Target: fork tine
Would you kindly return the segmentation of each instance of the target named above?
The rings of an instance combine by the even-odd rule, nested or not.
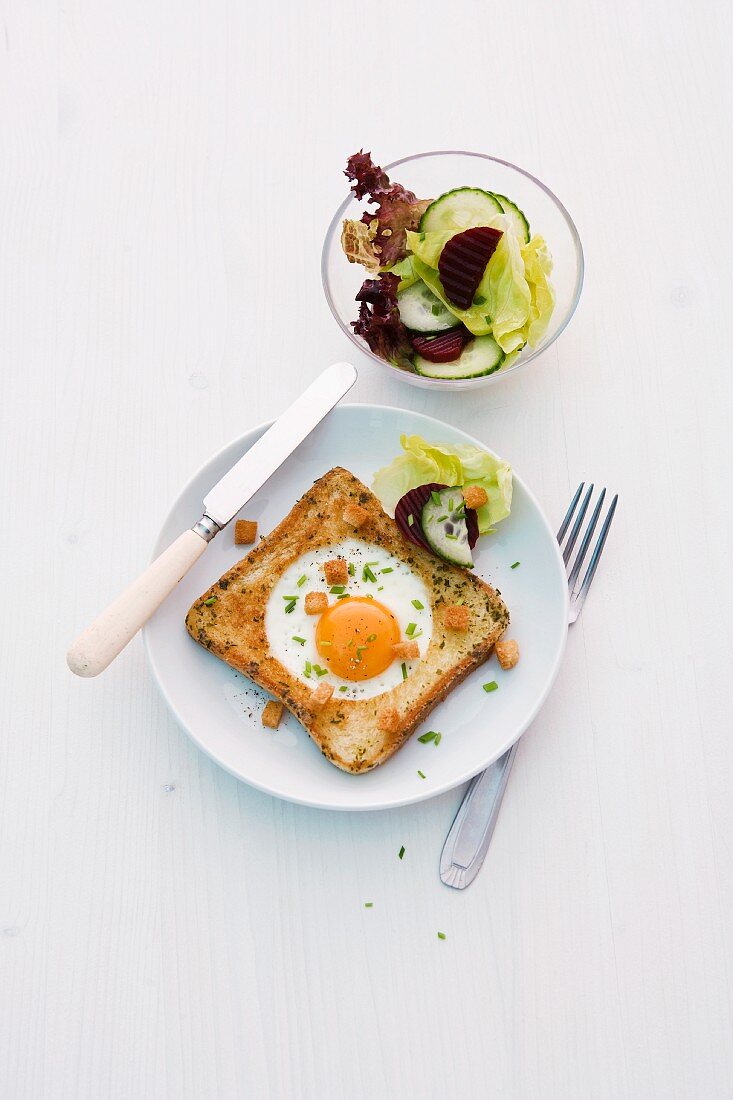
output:
[[[586,573],[579,591],[573,602],[574,617],[577,618],[585,601],[599,561],[604,548],[607,537],[615,512],[618,500],[618,493],[613,499],[594,550]]]
[[[557,541],[561,545],[573,515],[585,483],[581,482],[574,496],[557,534]]]
[[[594,484],[591,483],[583,499],[580,510],[572,529],[566,546],[563,552],[563,560],[567,564],[582,526],[594,489]]]
[[[597,523],[602,506],[605,499],[606,489],[604,488],[601,493],[586,531],[574,565],[568,579],[568,585],[571,592],[572,592],[578,577]]]

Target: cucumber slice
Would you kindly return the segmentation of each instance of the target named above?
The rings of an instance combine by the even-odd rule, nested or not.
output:
[[[421,527],[426,540],[433,552],[447,562],[462,567],[473,568],[472,554],[468,539],[468,533],[465,515],[465,503],[460,486],[433,492],[423,508],[421,516]]]
[[[421,218],[418,229],[422,232],[443,231],[461,231],[471,228],[488,225],[499,214],[504,213],[502,205],[493,194],[476,188],[462,187],[443,194],[426,209]]]
[[[496,193],[492,193],[494,198],[499,202],[504,212],[508,217],[517,236],[527,244],[530,239],[530,228],[529,223],[524,213],[514,202],[503,195]]]
[[[466,345],[462,353],[456,360],[446,363],[433,363],[416,354],[413,363],[417,373],[425,377],[437,379],[467,379],[489,374],[499,369],[504,361],[504,353],[491,335],[477,336]]]
[[[398,294],[398,306],[401,320],[408,329],[420,333],[434,333],[446,331],[457,326],[459,321],[432,292],[421,279]]]

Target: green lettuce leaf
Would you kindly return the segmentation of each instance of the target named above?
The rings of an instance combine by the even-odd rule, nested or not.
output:
[[[440,255],[446,243],[461,230],[448,230],[446,231],[422,232],[409,231],[406,235],[406,243],[409,250],[422,261],[437,272]]]
[[[398,287],[398,294],[419,281],[419,276],[415,271],[413,261],[413,257],[408,255],[406,258],[395,264],[389,269],[391,273],[396,275],[400,280]]]
[[[490,532],[495,525],[510,514],[512,498],[512,473],[509,464],[494,455],[470,444],[456,444],[430,443],[418,435],[402,435],[400,440],[404,453],[395,458],[393,462],[376,473],[372,487],[387,512],[392,516],[399,500],[410,489],[432,482],[455,486],[479,485],[487,492],[488,503],[477,510],[479,530],[482,535]]]
[[[536,235],[521,249],[526,278],[530,289],[531,298],[528,318],[524,328],[524,336],[530,346],[535,347],[543,337],[554,308],[555,296],[549,281],[553,266],[551,256],[543,238]]]
[[[525,341],[521,330],[530,316],[531,293],[526,278],[521,246],[515,233],[504,233],[490,259],[478,293],[482,294],[482,287],[488,292],[488,311],[492,319],[492,335],[504,352],[508,354],[516,350]]]
[[[475,335],[492,334],[507,355],[514,351],[526,341],[522,331],[530,316],[531,293],[524,276],[524,265],[520,242],[505,215],[497,215],[491,226],[502,230],[502,236],[487,266],[471,306],[467,311],[459,309],[446,297],[438,272],[438,263],[443,247],[459,230],[425,233],[407,232],[407,247],[413,252],[413,268],[453,314]]]
[[[403,264],[411,263],[410,275],[421,278],[452,313],[475,335],[492,334],[508,357],[519,351],[528,342],[533,348],[541,341],[551,317],[555,300],[549,277],[552,271],[552,260],[543,237],[535,236],[526,245],[517,235],[506,217],[498,214],[491,225],[502,230],[503,235],[487,266],[471,307],[467,310],[459,310],[446,297],[438,272],[438,263],[443,247],[459,230],[420,233],[411,231],[407,233],[407,246],[412,254]]]

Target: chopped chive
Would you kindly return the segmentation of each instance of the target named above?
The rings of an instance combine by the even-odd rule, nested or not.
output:
[[[437,932],[437,937],[442,940],[446,940],[446,934],[442,932]]]
[[[364,563],[368,566],[374,566],[378,565],[378,562],[376,561],[371,561]]]
[[[356,651],[357,655],[357,662],[360,662],[362,659],[362,653],[364,652],[369,648],[366,646],[359,646]]]
[[[371,568],[370,564],[368,563],[364,565],[362,577],[363,581],[368,581],[376,583],[377,579]]]
[[[377,636],[374,632],[367,637],[367,642],[370,643],[376,641]]]
[[[306,575],[303,575],[298,579],[297,584],[298,587],[302,587],[304,583],[305,583],[307,578]]]
[[[417,773],[420,778],[425,779],[426,779],[426,777],[424,773],[420,770],[419,769]]]
[[[440,506],[441,502],[441,498],[439,493],[435,490],[431,490],[431,497],[433,502],[436,506]]]
[[[384,586],[378,586],[377,591],[379,592],[384,590]]]
[[[332,585],[329,590],[331,594],[342,594],[345,590],[345,585]]]
[[[435,736],[434,742],[437,748],[442,738],[442,734],[438,731]]]
[[[432,305],[431,309],[432,315],[438,316],[442,311],[442,305],[437,303]]]
[[[340,594],[337,596],[337,600],[341,600],[343,599],[350,598],[350,594],[348,593],[342,593],[344,594]]]
[[[401,665],[402,677],[404,682],[407,678],[407,669],[406,664],[404,661]]]
[[[314,670],[319,678],[327,674],[329,670],[322,668],[318,665],[314,665]]]
[[[445,515],[439,516],[437,522],[439,523],[444,522],[448,518],[447,514],[443,514]]]
[[[417,628],[417,624],[410,622],[406,628],[405,632],[407,636],[411,638]]]
[[[435,740],[438,735],[435,731],[427,731],[427,732],[418,737],[418,741],[423,744],[425,744]]]
[[[477,295],[473,300],[473,305],[481,305],[485,304],[487,300],[485,296],[481,295]]]
[[[425,232],[420,232],[419,235],[419,239],[422,243],[425,239]]]
[[[394,571],[392,567],[386,567],[379,572],[382,574],[388,574]]]
[[[296,600],[291,600],[291,602],[286,605],[285,609],[285,613],[292,613],[296,605]]]
[[[365,908],[369,908],[373,907],[374,903],[372,902],[368,902],[364,903],[364,905]]]
[[[344,685],[342,685],[338,688],[340,692],[344,692],[348,691],[348,686]]]
[[[355,574],[355,567],[353,562],[349,562],[348,565],[348,574],[353,577]]]
[[[452,498],[449,498],[448,507],[450,513],[454,510],[454,498],[450,497]]]
[[[490,325],[492,324],[492,319],[490,315],[485,315],[485,322]]]
[[[305,674],[309,676],[312,670],[312,665],[310,661],[306,659],[305,666]]]
[[[292,640],[298,643],[299,644],[304,645],[306,640],[303,637],[299,636],[292,636]]]
[[[492,692],[498,689],[498,683],[494,680],[483,685],[483,690],[488,693]]]
[[[351,648],[353,646],[355,638],[353,636],[348,643],[347,646],[347,648]]]
[[[398,855],[398,857],[401,861],[403,858],[406,850],[403,844],[400,849]]]
[[[210,607],[217,601],[217,595],[213,595],[203,602],[205,606]]]
[[[445,536],[447,539],[455,541],[458,539],[458,535],[446,533]]]
[[[330,647],[333,643],[329,640],[321,640],[319,644],[322,646],[326,647]]]
[[[423,610],[424,606],[422,602],[418,599],[413,599],[411,602],[414,608],[418,610]]]
[[[296,595],[286,595],[282,597],[286,602],[295,601],[297,601],[300,597]]]
[[[520,566],[520,561],[517,561],[511,565],[511,569],[513,570]]]
[[[414,517],[412,514],[408,515],[408,525],[411,526],[414,524]]]

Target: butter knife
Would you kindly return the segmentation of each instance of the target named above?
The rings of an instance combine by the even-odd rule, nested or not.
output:
[[[93,677],[105,670],[140,629],[205,551],[208,544],[231,520],[352,387],[357,377],[356,368],[342,361],[324,370],[293,404],[282,414],[210,491],[204,500],[203,515],[193,527],[182,534],[75,640],[67,654],[67,663],[72,672],[82,677]]]

